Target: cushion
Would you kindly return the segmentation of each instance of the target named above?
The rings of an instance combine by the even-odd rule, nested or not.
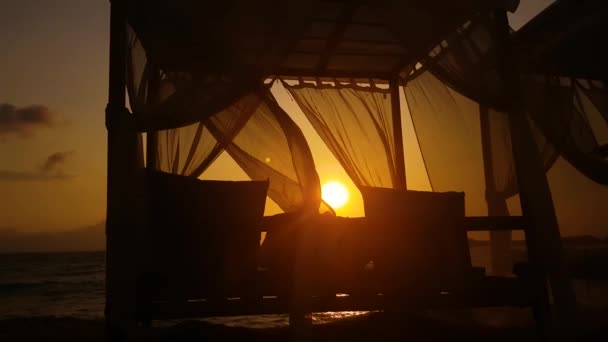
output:
[[[423,291],[447,291],[463,287],[466,276],[471,267],[467,236],[464,226],[464,192],[448,192],[444,193],[400,190],[369,187],[362,189],[365,213],[375,233],[373,240],[374,265],[383,278],[384,285],[397,290],[405,287],[416,293]]]
[[[306,289],[345,289],[344,284],[352,286],[356,279],[357,275],[363,271],[365,266],[371,259],[368,242],[369,232],[366,218],[351,218],[335,216],[328,214],[295,213],[291,212],[265,217],[263,227],[269,229],[261,249],[261,261],[263,266],[268,268],[288,286],[296,273],[299,277],[298,282],[309,281]]]
[[[257,270],[257,256],[260,238],[259,225],[263,217],[269,181],[209,181],[155,171],[148,171],[149,222],[148,243],[151,268],[180,288],[197,292],[204,291],[222,291],[236,288]]]

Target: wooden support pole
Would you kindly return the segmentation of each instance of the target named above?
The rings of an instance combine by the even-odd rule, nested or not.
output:
[[[505,231],[520,230],[524,231],[528,229],[529,223],[521,216],[467,216],[465,219],[465,227],[467,231]]]
[[[488,212],[488,216],[508,216],[509,214],[505,198],[499,197],[494,176],[495,171],[492,161],[492,149],[490,120],[488,107],[484,105],[479,106],[482,149],[486,190],[486,200]],[[492,272],[497,275],[505,275],[511,273],[512,269],[511,246],[511,241],[512,235],[511,231],[496,231],[490,230],[491,261]]]
[[[106,299],[105,314],[108,337],[112,340],[123,340],[135,325],[135,282],[138,251],[137,252],[136,235],[141,224],[140,208],[142,197],[140,181],[144,178],[139,174],[143,169],[140,140],[133,124],[133,117],[125,107],[126,51],[127,44],[126,21],[126,0],[112,0],[111,5],[108,103],[106,109],[106,125],[108,134],[107,175],[106,251]]]
[[[160,95],[159,92],[161,79],[160,78],[160,70],[154,65],[152,65],[150,61],[148,61],[149,79],[148,86],[149,102],[152,104],[158,104]],[[156,149],[158,133],[157,131],[148,131],[146,134],[147,139],[146,142],[146,167],[150,169],[156,168],[157,164],[157,149]]]
[[[146,150],[146,167],[149,169],[155,169],[157,164],[157,151],[156,149],[158,132],[154,131],[147,131]]]
[[[499,65],[505,86],[505,92],[508,100],[509,114],[509,120],[516,173],[517,175],[523,216],[530,222],[530,226],[526,233],[526,239],[528,243],[528,255],[536,269],[541,271],[547,276],[553,298],[555,326],[562,333],[570,333],[576,318],[576,299],[563,258],[563,248],[559,228],[553,203],[542,160],[532,135],[528,120],[525,115],[522,99],[519,70],[515,68],[512,59],[514,55],[510,46],[509,28],[507,16],[505,10],[495,11],[498,30],[498,39]]]
[[[126,47],[127,43],[126,28],[126,8],[124,0],[111,0],[110,33],[110,44],[109,67],[109,77],[108,106],[119,106],[124,109],[126,101],[125,87],[126,79]]]
[[[401,116],[399,83],[397,77],[390,80],[389,86],[391,97],[391,104],[393,127],[393,131],[395,146],[395,159],[394,161],[396,165],[396,181],[395,188],[407,190],[407,184],[405,167],[404,148],[402,129],[402,123]]]

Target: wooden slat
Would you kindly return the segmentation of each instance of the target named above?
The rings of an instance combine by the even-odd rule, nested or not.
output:
[[[402,57],[407,56],[402,53],[390,52],[349,52],[343,51],[345,52],[339,52],[334,55],[339,56],[352,56],[373,57]],[[291,52],[295,54],[315,55],[319,55],[320,51],[298,49]]]
[[[397,78],[390,79],[389,87],[391,92],[391,104],[393,131],[393,135],[395,147],[395,159],[396,171],[395,186],[399,189],[407,190],[406,169],[405,165],[404,146],[402,132],[402,127],[401,112],[400,99],[399,82]]]
[[[465,226],[468,231],[487,231],[510,230],[525,230],[528,226],[527,220],[521,216],[482,216],[478,217],[465,217]]]
[[[363,26],[367,27],[371,27],[375,28],[380,27],[386,27],[385,23],[383,22],[374,22],[354,21],[350,21],[351,25]],[[313,18],[312,23],[320,22],[321,23],[327,23],[334,24],[339,23],[337,22],[339,21],[330,19],[324,18]]]
[[[339,41],[342,43],[357,43],[371,45],[375,45],[384,46],[386,45],[403,47],[402,43],[398,40],[391,39],[389,40],[378,40],[362,39],[344,38]],[[327,37],[313,36],[303,36],[300,40],[319,41],[326,41],[330,38]]]
[[[329,60],[333,52],[338,45],[346,30],[346,29],[351,21],[353,16],[360,4],[359,0],[348,3],[344,5],[343,9],[338,21],[334,27],[334,29],[327,41],[325,50],[321,56],[316,68],[318,72],[325,70],[329,62]]]
[[[347,296],[323,296],[311,297],[302,303],[302,309],[306,312],[389,310],[393,311],[410,310],[416,308],[459,308],[505,306],[524,306],[529,305],[529,294],[519,279],[515,278],[487,277],[469,285],[468,289],[461,293],[445,293],[429,294],[422,296],[414,296],[405,294],[390,297],[380,294],[355,295]],[[243,301],[239,299],[221,301],[214,303],[203,301],[161,302],[148,303],[143,313],[151,319],[165,319],[270,314],[290,314],[290,307],[288,298],[267,297],[252,301]]]
[[[299,77],[316,77],[339,78],[347,78],[370,79],[378,79],[387,80],[390,78],[390,74],[386,72],[367,70],[312,70],[309,68],[282,68],[278,70],[277,74],[281,76],[292,76],[296,79]]]

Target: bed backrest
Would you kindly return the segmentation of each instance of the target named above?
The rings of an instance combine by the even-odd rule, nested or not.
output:
[[[465,278],[472,267],[466,231],[464,225],[465,210],[464,205],[464,192],[447,192],[443,193],[399,190],[372,187],[362,189],[365,213],[374,232],[374,263],[378,271],[383,276],[384,285],[395,290],[410,290],[414,293],[427,290],[432,292],[453,290],[464,286]]]
[[[206,181],[154,171],[148,171],[149,205],[149,250],[151,268],[186,292],[190,290],[196,293],[231,294],[256,271],[260,237],[259,225],[263,216],[269,181]]]

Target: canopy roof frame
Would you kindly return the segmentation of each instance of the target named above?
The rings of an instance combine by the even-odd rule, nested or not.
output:
[[[605,61],[607,56],[604,48],[582,48],[581,44],[602,44],[596,38],[608,35],[608,24],[605,19],[608,14],[608,7],[603,0],[557,0],[537,16],[533,18],[513,35],[513,43],[518,51],[517,59],[522,71],[530,73],[551,74],[557,76],[592,79],[608,82],[608,68],[605,63],[598,63],[598,61]],[[590,58],[595,58],[591,64]]]
[[[411,39],[416,36],[403,38],[388,25],[387,19],[374,12],[366,13],[377,3],[367,0],[348,1],[342,0],[318,0],[319,5],[327,11],[322,15],[313,16],[310,20],[311,24],[326,24],[309,32],[303,32],[300,41],[315,40],[319,43],[326,42],[321,50],[317,50],[318,59],[315,63],[312,58],[308,67],[299,67],[290,63],[285,63],[276,70],[266,70],[266,74],[276,74],[289,76],[300,75],[323,77],[358,77],[363,74],[372,75],[378,78],[390,79],[405,66],[418,59],[441,39],[440,31],[451,30],[453,25],[458,25],[458,19],[452,19],[447,23],[435,22],[442,29],[430,33],[431,41],[417,40],[413,46],[413,40],[406,51],[387,53],[358,53],[337,51],[338,45],[346,43],[355,43],[366,44],[362,51],[367,51],[369,47],[376,45],[393,46],[403,46],[403,39]],[[136,27],[146,28],[152,27],[151,18],[163,18],[169,22],[158,24],[167,26],[174,20],[178,27],[170,30],[167,34],[176,34],[195,24],[191,18],[184,23],[178,22],[174,16],[181,13],[190,16],[194,12],[203,10],[200,4],[191,10],[187,10],[188,2],[182,0],[173,5],[161,10],[162,1],[158,0],[147,2],[140,0],[131,0],[128,9],[128,15]],[[188,58],[172,59],[157,49],[167,44],[162,34],[157,31],[163,29],[155,27],[147,31],[157,32],[150,37],[144,36],[140,37],[153,52],[148,58],[162,67],[179,68],[188,63]],[[442,16],[458,18],[474,8],[489,10],[495,4],[512,10],[517,7],[518,0],[494,0],[490,5],[485,1],[470,0],[460,6],[445,2],[449,8],[445,11],[452,11],[456,13]],[[392,58],[391,65],[382,66],[378,64],[386,64],[380,59],[376,59],[376,69],[332,67],[329,62],[339,56],[376,57]],[[420,8],[420,14],[429,17],[432,5],[413,0],[409,8]],[[186,51],[197,52],[198,47],[179,42],[165,46],[171,48],[182,46],[190,50],[174,51],[176,55],[190,55]],[[137,9],[143,5],[162,12],[148,15],[137,15]],[[286,49],[288,54],[293,54],[303,50],[295,44]],[[231,67],[221,60],[213,62],[220,68]],[[379,28],[375,31],[360,31],[360,27]],[[304,49],[306,54],[315,54],[311,50]],[[152,43],[155,39],[160,45]],[[172,63],[180,61],[181,65]],[[390,6],[396,6],[389,1]]]
[[[125,108],[125,66],[126,26],[129,10],[129,4],[137,1],[113,0],[111,10],[110,75],[109,94],[106,121],[108,130],[108,184],[107,261],[106,316],[108,325],[129,329],[134,322],[130,320],[133,316],[134,267],[137,262],[128,256],[133,252],[131,244],[134,240],[134,232],[142,227],[143,222],[134,222],[133,212],[128,209],[140,210],[137,204],[141,201],[142,190],[141,177],[141,166],[137,160],[137,134],[133,124],[133,117]],[[559,235],[559,230],[553,225],[546,227],[540,224],[542,218],[556,217],[544,175],[533,169],[538,165],[526,166],[527,159],[532,155],[523,156],[520,151],[514,151],[520,169],[532,171],[545,186],[542,196],[548,195],[548,202],[540,204],[545,208],[529,208],[533,212],[526,213],[536,221],[539,235],[542,229],[549,229],[552,236]],[[364,70],[342,73],[336,70],[328,70],[326,61],[322,60],[309,76],[323,77],[372,78],[388,79],[395,90],[397,84],[393,69],[383,72],[375,72]],[[560,240],[545,241],[534,239],[533,248],[539,252],[545,248],[557,248],[558,254],[561,249]],[[515,135],[527,135],[526,129],[521,130],[522,121],[511,126],[516,130]],[[564,313],[571,309],[560,301],[558,310]],[[496,12],[507,26],[505,9]],[[335,42],[326,46],[325,54],[330,53],[335,46]],[[162,59],[148,58],[154,63],[165,64]],[[558,279],[563,289],[567,290],[568,285],[562,279]],[[503,76],[509,75],[509,67],[505,67]],[[128,140],[131,148],[125,149],[124,142]],[[280,70],[298,71],[298,67]],[[393,104],[393,110],[399,104],[397,99]],[[508,45],[508,39],[504,39],[501,43]],[[523,140],[530,142],[530,134]],[[561,260],[555,260],[557,264],[559,270]],[[399,60],[399,65],[406,64],[403,60]],[[516,87],[516,82],[511,81],[511,86]],[[336,30],[337,37],[341,30]],[[422,51],[425,47],[417,47]],[[415,54],[409,58],[416,58]]]

